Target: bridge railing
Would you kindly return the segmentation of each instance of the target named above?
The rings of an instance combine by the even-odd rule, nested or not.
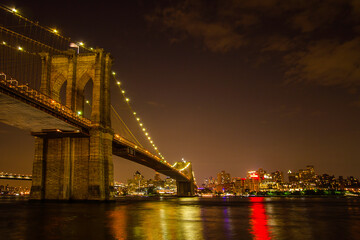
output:
[[[88,119],[84,118],[77,114],[69,108],[54,100],[44,94],[41,93],[31,88],[27,85],[19,85],[18,81],[14,79],[7,79],[7,78],[6,74],[2,73],[0,73],[0,83],[5,86],[14,90],[36,101],[45,105],[53,110],[58,112],[63,115],[69,118],[71,118],[85,125],[90,126],[92,122]]]
[[[166,165],[172,169],[179,172],[179,173],[188,178],[188,176],[182,172],[178,170],[172,165],[165,160],[164,160],[153,154],[147,150],[143,148],[138,146],[130,141],[126,140],[128,139],[123,138],[119,135],[118,134],[114,134],[114,139],[128,146],[133,148],[142,153],[150,157],[155,159],[162,164]]]

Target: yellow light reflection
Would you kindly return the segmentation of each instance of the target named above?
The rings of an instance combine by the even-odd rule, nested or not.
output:
[[[200,208],[197,206],[190,206],[182,205],[180,209],[180,228],[183,230],[181,231],[184,235],[184,239],[203,239],[203,229],[201,216],[200,212]],[[185,200],[186,202],[186,199],[182,199]]]
[[[123,240],[127,239],[127,221],[126,206],[122,206],[111,212],[110,211],[109,215],[111,226],[112,232],[114,236],[115,239],[119,240]]]

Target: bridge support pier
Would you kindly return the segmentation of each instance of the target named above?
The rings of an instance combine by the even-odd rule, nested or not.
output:
[[[177,186],[177,196],[181,197],[188,196],[194,196],[194,183],[192,182],[178,181],[176,182]]]
[[[112,130],[107,131],[104,129],[94,128],[90,130],[90,136],[80,136],[55,136],[47,134],[39,134],[35,138],[35,157],[33,167],[33,178],[30,198],[34,200],[96,200],[101,201],[114,199],[114,190],[112,152]]]

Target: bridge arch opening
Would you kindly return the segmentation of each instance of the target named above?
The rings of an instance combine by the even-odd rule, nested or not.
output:
[[[66,82],[65,80],[60,88],[59,93],[59,98],[60,102],[62,105],[66,105],[66,100],[67,92],[66,94],[67,84],[67,79]]]
[[[64,99],[65,98],[66,99],[66,89],[67,83],[66,85],[67,80],[64,76],[63,74],[58,74],[58,75],[54,77],[54,79],[51,84],[52,85],[50,89],[51,89],[50,92],[51,97],[55,100],[62,103],[62,98],[61,94],[62,88],[64,88],[65,87],[63,95],[65,95]],[[65,101],[66,104],[66,100]]]
[[[83,111],[84,111],[83,116],[86,118],[91,119],[93,94],[93,81],[90,77],[86,84],[83,91],[83,100],[84,104]]]

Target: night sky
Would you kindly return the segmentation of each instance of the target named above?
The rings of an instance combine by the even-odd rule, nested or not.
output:
[[[156,1],[136,0],[111,3],[99,1],[4,1],[6,5],[17,8],[20,14],[45,26],[58,28],[62,35],[71,37],[72,41],[83,41],[88,46],[99,46],[110,52],[115,60],[113,68],[127,92],[133,107],[141,116],[155,142],[167,160],[172,163],[183,158],[192,162],[197,182],[202,183],[204,178],[212,176],[223,170],[234,176],[244,177],[247,171],[262,168],[269,172],[277,170],[297,170],[311,164],[315,166],[316,172],[359,177],[360,165],[360,0],[299,1],[267,0]],[[0,124],[0,171],[31,174],[34,151],[34,140],[29,133]],[[115,180],[123,181],[130,178],[137,169],[148,178],[153,178],[153,170],[114,156]],[[116,107],[121,98],[118,90],[113,83],[112,104]]]

